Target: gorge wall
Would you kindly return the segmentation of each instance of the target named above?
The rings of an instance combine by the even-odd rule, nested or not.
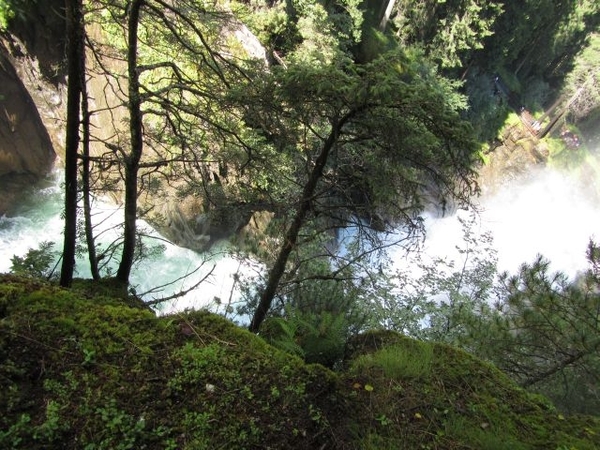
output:
[[[23,16],[15,19],[11,25],[11,33],[0,33],[0,188],[4,194],[0,198],[0,214],[4,214],[17,199],[23,189],[43,177],[53,166],[56,156],[64,152],[64,120],[66,100],[62,62],[64,51],[64,21],[60,12],[64,3],[60,0],[49,0],[46,8],[38,8],[33,2],[24,4]]]

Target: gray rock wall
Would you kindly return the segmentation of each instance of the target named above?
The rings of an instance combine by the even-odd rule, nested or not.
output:
[[[52,168],[56,155],[51,137],[40,115],[36,103],[24,85],[4,46],[0,52],[0,189],[3,193],[0,199],[0,214],[5,213],[10,207],[24,187],[29,185],[45,175]]]

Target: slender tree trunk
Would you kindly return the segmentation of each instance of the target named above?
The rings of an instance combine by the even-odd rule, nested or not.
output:
[[[539,135],[540,139],[544,137],[551,132],[557,123],[568,111],[571,105],[579,96],[583,91],[584,87],[580,87],[571,97],[566,104],[555,117],[551,121]],[[546,118],[556,107],[562,99],[562,96],[551,108],[551,109],[544,113],[539,120],[540,122]]]
[[[82,148],[83,152],[82,171],[82,188],[85,234],[91,273],[93,280],[100,280],[95,243],[93,232],[93,225],[91,217],[91,192],[90,141],[90,118],[87,89],[85,75],[85,50],[82,46],[81,63],[81,89],[82,97],[81,101],[82,121]]]
[[[382,4],[381,11],[379,15],[380,17],[379,30],[383,32],[385,31],[395,4],[396,0],[385,0]]]
[[[81,30],[81,41],[78,48],[79,76],[81,100],[82,153],[81,174],[83,207],[85,235],[92,278],[97,281],[100,278],[93,232],[93,227],[91,219],[91,192],[90,181],[91,177],[90,160],[90,117],[88,99],[86,76],[85,33],[85,24],[82,14]]]
[[[248,330],[257,333],[269,310],[286,267],[290,254],[296,245],[299,233],[308,212],[318,183],[321,178],[329,157],[338,139],[339,132],[347,121],[359,111],[355,110],[350,112],[337,122],[332,125],[332,129],[317,158],[308,180],[304,187],[300,201],[291,224],[285,236],[284,241],[277,258],[269,273],[266,285],[260,297],[258,305]]]
[[[564,100],[564,96],[560,96],[542,115],[537,121],[541,122],[547,118]]]
[[[535,38],[529,48],[526,54],[525,55],[518,64],[517,67],[514,72],[514,75],[517,76],[525,64],[529,59],[536,49],[536,45],[539,38]]]
[[[541,140],[543,138],[551,132],[556,126],[560,119],[564,117],[565,110],[563,110],[553,118],[550,122],[538,135],[538,136]]]
[[[131,268],[133,264],[136,241],[137,197],[139,165],[143,149],[141,104],[137,55],[138,40],[137,36],[140,12],[143,0],[133,0],[129,7],[128,30],[128,52],[127,56],[128,68],[128,87],[130,124],[130,152],[125,158],[125,193],[124,216],[124,238],[122,255],[116,278],[124,284],[128,284]]]
[[[75,257],[77,226],[77,174],[79,137],[81,84],[81,62],[79,61],[83,39],[82,29],[83,25],[82,10],[82,0],[66,0],[65,4],[67,35],[68,83],[67,118],[65,160],[65,218],[64,237],[60,285],[64,287],[71,287],[75,264]]]

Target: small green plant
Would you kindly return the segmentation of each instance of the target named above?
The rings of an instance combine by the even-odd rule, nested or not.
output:
[[[7,449],[16,449],[21,448],[23,437],[27,435],[30,427],[31,417],[27,414],[22,414],[16,422],[10,426],[8,430],[4,431],[0,431],[0,447]]]
[[[356,359],[354,363],[354,369],[360,371],[373,368],[382,370],[386,377],[397,379],[406,379],[423,378],[429,376],[431,372],[433,355],[433,345],[424,342],[414,341],[407,341],[403,344],[399,344],[384,348],[372,354],[363,355]]]
[[[201,380],[203,380],[207,372],[213,367],[218,367],[224,356],[224,351],[219,345],[213,344],[203,347],[196,346],[192,343],[187,343],[176,352],[176,357],[179,361],[180,367],[177,371],[175,376],[169,381],[169,387],[178,390],[183,390],[189,385],[196,385]]]
[[[495,426],[493,423],[481,422],[468,420],[461,416],[457,416],[451,415],[445,423],[445,435],[467,442],[474,444],[478,448],[494,450],[519,450],[529,448],[514,440],[513,436],[500,427]]]
[[[390,419],[384,414],[381,414],[375,418],[378,423],[382,426],[384,427],[388,426],[392,423]]]
[[[63,408],[57,401],[50,400],[46,406],[46,420],[34,431],[33,435],[34,439],[46,442],[51,442],[57,439],[62,427],[60,413]]]
[[[317,407],[312,404],[309,404],[309,415],[311,419],[312,420],[316,423],[318,424],[322,424],[322,423],[325,419],[321,410]]]
[[[102,429],[94,435],[94,443],[89,443],[85,448],[86,450],[107,449],[114,449],[125,450],[137,448],[136,444],[142,441],[143,436],[146,426],[143,417],[134,417],[118,407],[116,400],[112,399],[106,404],[96,409],[95,414],[102,424]]]
[[[11,272],[17,275],[35,278],[45,278],[49,279],[53,277],[54,273],[53,265],[56,259],[57,252],[53,250],[54,242],[45,241],[40,243],[37,249],[30,248],[24,257],[14,255],[11,259]]]
[[[0,30],[6,29],[10,20],[14,17],[15,12],[14,12],[12,2],[8,0],[0,0]]]
[[[84,348],[83,350],[84,356],[84,360],[81,365],[91,365],[94,363],[96,355],[96,351],[94,349],[90,349]]]

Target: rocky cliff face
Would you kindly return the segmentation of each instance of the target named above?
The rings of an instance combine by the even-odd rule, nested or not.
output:
[[[503,132],[501,140],[497,141],[489,156],[489,161],[479,170],[479,184],[484,195],[492,195],[512,181],[531,171],[535,168],[546,164],[549,153],[548,149],[544,141],[532,136],[526,128],[518,124],[506,128]]]
[[[0,197],[0,214],[5,213],[24,188],[45,175],[52,168],[57,154],[62,155],[64,147],[64,115],[66,99],[62,73],[64,26],[64,16],[60,12],[63,6],[62,0],[47,0],[44,8],[38,8],[36,4],[23,4],[30,9],[23,12],[23,20],[15,20],[10,33],[0,35],[0,188],[4,194]]]
[[[49,132],[49,128],[45,125],[35,100],[30,94],[23,82],[18,69],[14,64],[14,59],[6,47],[2,46],[0,56],[0,187],[4,193],[0,201],[0,213],[4,213],[10,206],[24,186],[33,182],[46,174],[52,166],[55,158],[55,152],[52,138]],[[51,94],[46,100],[58,107],[62,101],[59,95]],[[55,139],[57,144],[61,141],[61,137],[57,135]],[[42,88],[37,92],[42,95]],[[31,59],[26,63],[32,63]]]

